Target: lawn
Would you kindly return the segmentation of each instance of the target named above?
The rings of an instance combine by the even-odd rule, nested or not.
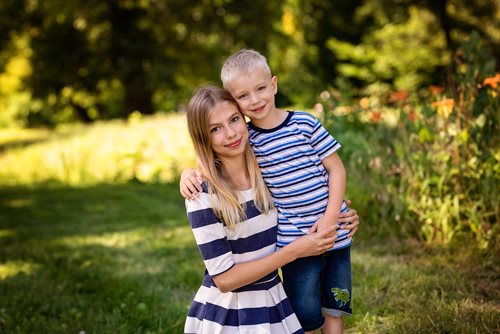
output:
[[[0,333],[182,333],[184,318],[193,295],[201,281],[203,266],[185,216],[183,200],[179,197],[177,184],[152,184],[129,183],[120,185],[97,185],[86,187],[73,187],[52,185],[3,187],[0,191]],[[346,321],[346,333],[498,333],[500,329],[500,296],[498,260],[490,253],[467,248],[432,248],[410,240],[382,239],[373,237],[370,222],[364,221],[353,246],[354,316]]]
[[[148,118],[133,118],[127,121],[100,122],[89,126],[69,125],[50,130],[7,130],[0,132],[0,333],[71,333],[80,334],[131,333],[181,333],[189,305],[202,279],[204,268],[186,218],[183,200],[179,194],[176,178],[183,166],[193,166],[194,162],[183,115],[158,115]],[[498,259],[498,238],[489,237],[489,247],[465,237],[445,245],[418,241],[401,231],[412,221],[399,219],[387,200],[398,194],[386,177],[374,178],[370,171],[376,168],[361,145],[370,138],[365,130],[350,130],[346,124],[342,136],[349,144],[343,150],[349,169],[348,195],[361,216],[361,227],[355,238],[352,251],[354,315],[346,320],[346,333],[500,333],[500,263]]]

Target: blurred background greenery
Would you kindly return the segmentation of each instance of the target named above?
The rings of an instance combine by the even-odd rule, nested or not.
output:
[[[500,48],[499,5],[497,1],[425,0],[289,1],[179,1],[125,0],[121,1],[5,0],[0,5],[0,124],[3,128],[0,138],[0,181],[5,184],[32,184],[55,181],[70,185],[137,180],[141,182],[172,181],[181,169],[194,164],[193,154],[185,130],[182,113],[194,87],[205,82],[219,82],[219,71],[225,57],[243,47],[256,48],[268,57],[273,71],[279,78],[278,104],[283,107],[303,108],[322,117],[346,148],[344,154],[349,166],[352,194],[385,209],[367,215],[374,220],[395,220],[406,223],[400,227],[428,241],[450,242],[457,232],[465,232],[487,247],[499,217],[498,74]]]
[[[499,100],[500,6],[496,0],[285,0],[200,0],[86,0],[1,0],[0,5],[0,237],[0,292],[7,293],[32,284],[19,278],[61,259],[38,256],[44,252],[76,259],[45,273],[39,284],[49,283],[55,271],[66,281],[74,280],[74,271],[84,273],[80,285],[118,265],[97,247],[84,262],[72,247],[62,249],[51,241],[74,233],[82,243],[95,245],[95,231],[135,242],[114,249],[123,261],[142,261],[141,271],[166,257],[180,266],[180,278],[172,278],[173,269],[164,263],[154,279],[146,275],[139,285],[149,286],[166,299],[175,290],[175,304],[165,317],[134,318],[133,324],[122,319],[129,306],[111,311],[103,306],[102,312],[118,313],[93,319],[86,300],[63,316],[74,321],[72,311],[79,313],[81,325],[92,323],[97,331],[125,322],[123,332],[141,332],[140,328],[180,332],[186,306],[199,281],[191,277],[203,269],[199,261],[184,265],[187,255],[197,257],[192,238],[178,238],[189,233],[176,183],[181,170],[196,163],[185,124],[185,107],[195,87],[205,82],[220,83],[219,72],[225,58],[242,47],[253,48],[265,54],[279,80],[278,106],[306,110],[318,116],[343,146],[340,153],[348,173],[347,194],[362,217],[358,246],[362,250],[354,258],[354,271],[375,275],[359,279],[359,290],[370,287],[357,301],[363,313],[347,324],[360,332],[454,332],[457,319],[468,318],[469,326],[459,328],[458,333],[499,330],[498,241],[498,223],[500,216],[500,104]],[[24,307],[37,315],[14,332],[32,331],[43,325],[58,333],[67,330],[46,320],[67,307],[61,305],[46,311],[41,305],[47,294],[12,313],[7,305],[20,299],[14,292],[0,304],[0,333],[6,325],[22,322]],[[383,269],[395,261],[407,261],[409,256],[426,270],[411,268],[407,277],[388,280]],[[133,285],[139,299],[129,297],[131,310],[167,307],[126,279],[123,286]],[[451,275],[433,276],[432,267],[458,272],[464,266],[472,266],[455,280],[469,278],[474,268],[475,276],[449,297]],[[87,292],[102,303],[123,299],[125,292],[111,295],[95,290]],[[399,292],[424,288],[430,291],[406,300],[392,297]],[[137,224],[143,229],[131,235],[115,235],[124,221],[131,228]],[[154,238],[171,239],[173,234],[178,244],[162,249]],[[378,308],[370,301],[375,288],[382,285],[377,301],[391,300]],[[120,220],[101,206],[108,201],[122,214]],[[432,320],[436,314],[422,306],[428,302],[443,311],[440,319]],[[155,196],[162,196],[171,203],[167,212]],[[97,271],[82,263],[104,261]],[[82,221],[82,212],[89,215],[94,228]],[[402,317],[400,311],[411,309],[415,316]],[[171,277],[171,285],[163,286],[162,275]],[[485,288],[476,293],[469,291],[479,285]],[[404,259],[387,258],[400,252]],[[40,238],[41,227],[49,236]],[[67,292],[68,304],[75,291]],[[65,284],[52,289],[66,291]],[[141,206],[127,213],[134,203]],[[149,202],[139,198],[149,193]],[[115,190],[124,197],[113,197]],[[179,255],[170,254],[172,246]]]

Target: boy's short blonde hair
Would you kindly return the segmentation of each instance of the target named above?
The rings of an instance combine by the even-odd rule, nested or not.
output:
[[[234,54],[227,58],[221,70],[221,80],[225,88],[227,82],[231,81],[235,76],[241,73],[247,73],[257,68],[260,68],[270,75],[271,75],[271,70],[267,62],[267,59],[257,51],[250,49],[242,49]]]

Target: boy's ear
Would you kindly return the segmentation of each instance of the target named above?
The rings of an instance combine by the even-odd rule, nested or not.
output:
[[[276,94],[277,94],[278,90],[278,80],[277,76],[273,76],[271,79],[273,87],[273,93]]]

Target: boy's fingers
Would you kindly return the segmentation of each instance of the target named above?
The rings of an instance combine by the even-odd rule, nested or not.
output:
[[[202,192],[201,182],[202,182],[201,180],[195,177],[192,177],[188,179],[188,180],[190,184],[188,185],[192,193],[201,192]]]
[[[195,183],[195,186],[198,192],[202,192],[203,190],[201,184],[202,183]]]
[[[311,234],[317,231],[318,225],[318,223],[314,223],[313,225],[308,232],[308,234]]]

